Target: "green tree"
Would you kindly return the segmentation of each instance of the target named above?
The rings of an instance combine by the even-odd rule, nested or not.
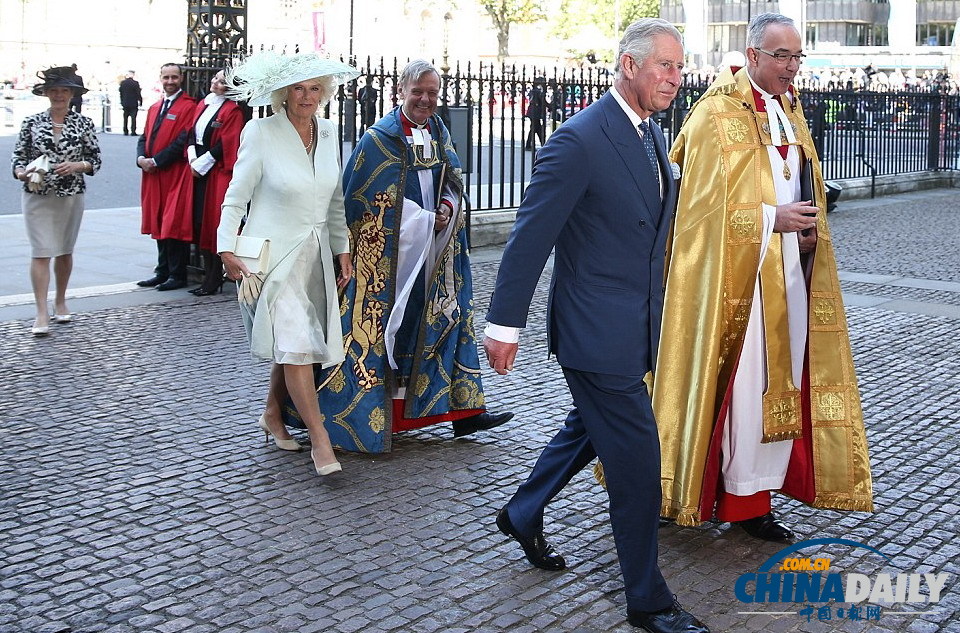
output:
[[[497,31],[498,45],[497,60],[502,63],[509,54],[509,33],[511,25],[515,23],[533,23],[545,19],[546,15],[542,2],[535,0],[480,0],[480,4],[486,11],[491,18]]]
[[[660,0],[562,0],[561,8],[553,22],[552,31],[555,35],[575,42],[572,52],[582,56],[592,52],[596,54],[597,58],[607,62],[611,62],[613,53],[607,43],[619,41],[625,27],[639,18],[659,16]],[[599,33],[605,39],[592,46],[585,46],[585,42],[575,37],[585,30]],[[617,18],[617,8],[619,8],[619,22]]]

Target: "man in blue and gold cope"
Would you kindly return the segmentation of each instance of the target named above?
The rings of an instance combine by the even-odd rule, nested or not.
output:
[[[654,406],[661,441],[663,503],[662,514],[686,526],[713,519],[738,523],[749,535],[771,541],[789,541],[794,535],[772,512],[771,491],[779,491],[814,507],[872,511],[872,485],[861,407],[830,233],[825,218],[825,190],[818,157],[793,82],[803,58],[801,37],[791,18],[768,12],[752,19],[747,32],[746,67],[726,69],[693,107],[671,149],[671,160],[680,165],[682,176],[667,276],[661,340],[654,382]]]
[[[335,368],[317,371],[320,403],[333,444],[343,449],[373,453],[391,450],[392,433],[452,420],[455,438],[499,426],[512,418],[512,413],[486,413],[475,334],[472,283],[462,202],[461,164],[454,150],[448,130],[436,113],[440,87],[440,73],[428,61],[414,60],[403,69],[398,84],[402,103],[371,126],[364,134],[344,169],[344,196],[356,275],[342,296],[341,309],[346,360]]]

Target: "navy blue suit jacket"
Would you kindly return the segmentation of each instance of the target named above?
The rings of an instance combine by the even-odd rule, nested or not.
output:
[[[609,93],[559,127],[540,151],[501,262],[487,320],[498,325],[524,327],[533,292],[551,251],[555,248],[554,272],[551,284],[547,324],[550,349],[563,367],[582,371],[626,375],[642,375],[654,367],[663,305],[664,262],[665,244],[674,212],[677,186],[671,176],[663,135],[657,124],[651,125],[664,185],[663,199],[636,129],[613,96]]]

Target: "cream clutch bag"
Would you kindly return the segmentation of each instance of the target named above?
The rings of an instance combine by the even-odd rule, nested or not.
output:
[[[238,301],[249,306],[255,305],[259,297],[269,265],[270,239],[238,235],[233,254],[247,267],[251,274],[238,282]]]
[[[26,166],[26,169],[29,174],[29,180],[27,183],[28,190],[35,193],[40,190],[42,181],[45,174],[51,170],[51,163],[46,155],[41,154],[40,156]]]

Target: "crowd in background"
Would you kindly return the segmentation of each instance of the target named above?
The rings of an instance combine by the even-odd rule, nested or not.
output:
[[[907,69],[877,70],[871,65],[860,68],[802,68],[795,80],[794,85],[803,90],[836,91],[873,91],[877,92],[920,91],[924,92],[933,91],[951,94],[960,94],[960,84],[944,70],[925,70]],[[684,81],[691,84],[709,84],[719,75],[720,69],[708,65],[701,68],[691,67],[685,70]]]

